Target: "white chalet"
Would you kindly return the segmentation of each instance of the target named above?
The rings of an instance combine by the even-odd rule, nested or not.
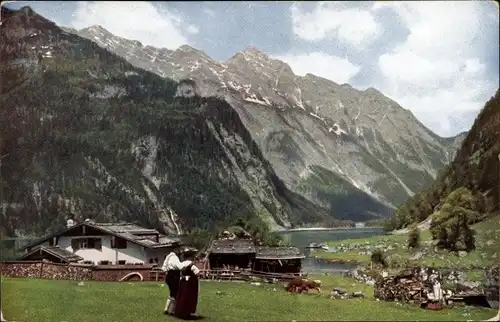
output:
[[[165,256],[173,249],[181,246],[180,240],[167,237],[155,230],[141,227],[134,224],[126,223],[115,224],[111,223],[95,223],[86,221],[72,226],[68,221],[68,228],[60,232],[45,237],[25,247],[25,253],[20,260],[37,260],[44,259],[61,263],[79,263],[99,265],[153,264],[160,264]]]

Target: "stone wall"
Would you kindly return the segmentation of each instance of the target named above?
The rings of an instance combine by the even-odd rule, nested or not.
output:
[[[128,274],[136,272],[142,275],[143,281],[147,281],[154,280],[154,274],[150,274],[154,265],[101,265],[93,267],[93,280],[100,281],[119,281]],[[139,280],[135,277],[131,277],[130,280]]]
[[[48,279],[69,280],[85,280],[108,281],[118,281],[128,274],[136,272],[142,275],[144,281],[155,280],[155,275],[150,273],[154,265],[104,265],[96,266],[77,264],[61,264],[43,261],[12,261],[8,262],[0,262],[0,273],[2,276],[15,277],[24,277]],[[140,280],[136,277],[131,277],[130,280]]]
[[[92,270],[91,266],[74,264],[71,265],[40,261],[15,261],[11,262],[0,262],[0,272],[2,276],[17,277],[25,277],[49,279],[74,280],[92,280]]]

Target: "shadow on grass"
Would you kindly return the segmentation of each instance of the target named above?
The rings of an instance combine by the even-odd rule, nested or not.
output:
[[[181,319],[182,320],[191,320],[189,321],[196,320],[201,320],[205,319],[205,317],[201,315],[192,315],[192,316]]]

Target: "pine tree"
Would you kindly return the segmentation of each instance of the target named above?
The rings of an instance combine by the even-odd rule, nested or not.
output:
[[[448,247],[448,233],[445,227],[441,227],[438,232],[437,236],[436,240],[437,238],[438,244],[437,242],[437,247],[443,249],[447,249]]]
[[[475,250],[476,246],[475,245],[475,231],[471,229],[467,226],[465,230],[464,231],[464,242],[465,250],[468,252]]]
[[[420,235],[420,231],[417,226],[413,226],[415,227],[410,231],[408,239],[408,248],[412,249],[421,247],[420,246],[420,239],[421,241]]]

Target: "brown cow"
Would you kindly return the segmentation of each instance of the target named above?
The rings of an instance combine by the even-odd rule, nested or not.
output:
[[[289,282],[286,288],[286,291],[294,293],[298,293],[300,294],[304,292],[305,290],[306,294],[310,289],[314,289],[318,291],[318,296],[321,292],[321,282],[320,280],[316,280],[312,281],[307,279],[297,278],[295,278]]]

